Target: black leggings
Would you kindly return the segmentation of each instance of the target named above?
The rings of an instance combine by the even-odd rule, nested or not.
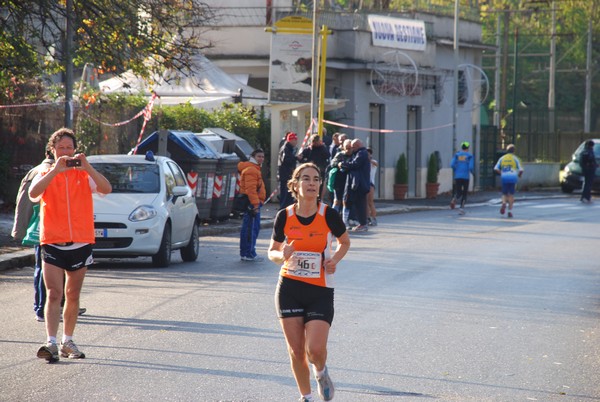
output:
[[[460,207],[463,209],[466,203],[469,185],[469,179],[455,179],[456,193],[456,199],[461,201],[460,202]]]

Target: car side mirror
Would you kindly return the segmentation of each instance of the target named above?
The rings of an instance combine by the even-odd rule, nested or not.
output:
[[[187,195],[189,190],[187,186],[174,186],[172,190],[172,194],[174,197],[183,196]]]

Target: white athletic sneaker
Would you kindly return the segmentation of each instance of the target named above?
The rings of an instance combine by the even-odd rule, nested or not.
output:
[[[325,367],[323,374],[320,376],[316,376],[317,383],[318,387],[318,393],[321,399],[325,401],[329,401],[333,399],[334,395],[334,386],[332,381],[328,373],[327,367]]]

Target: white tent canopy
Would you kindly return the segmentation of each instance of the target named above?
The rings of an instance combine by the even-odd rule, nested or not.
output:
[[[137,76],[133,72],[128,71],[119,76],[108,79],[99,83],[100,90],[104,93],[120,93],[139,94],[149,97],[155,92],[161,99],[156,101],[167,106],[189,102],[193,105],[203,108],[216,108],[224,102],[230,102],[241,93],[243,103],[257,106],[266,105],[269,94],[245,85],[226,73],[203,56],[196,56],[196,64],[195,68],[197,72],[187,76],[178,71],[168,70],[162,75],[147,81]]]

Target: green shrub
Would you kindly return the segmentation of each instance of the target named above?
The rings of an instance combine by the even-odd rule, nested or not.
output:
[[[437,157],[435,153],[435,152],[430,155],[428,162],[427,177],[427,183],[437,183],[438,181],[438,168]]]
[[[406,156],[403,152],[399,158],[396,165],[395,179],[395,183],[398,184],[407,184],[408,182],[408,170]]]

